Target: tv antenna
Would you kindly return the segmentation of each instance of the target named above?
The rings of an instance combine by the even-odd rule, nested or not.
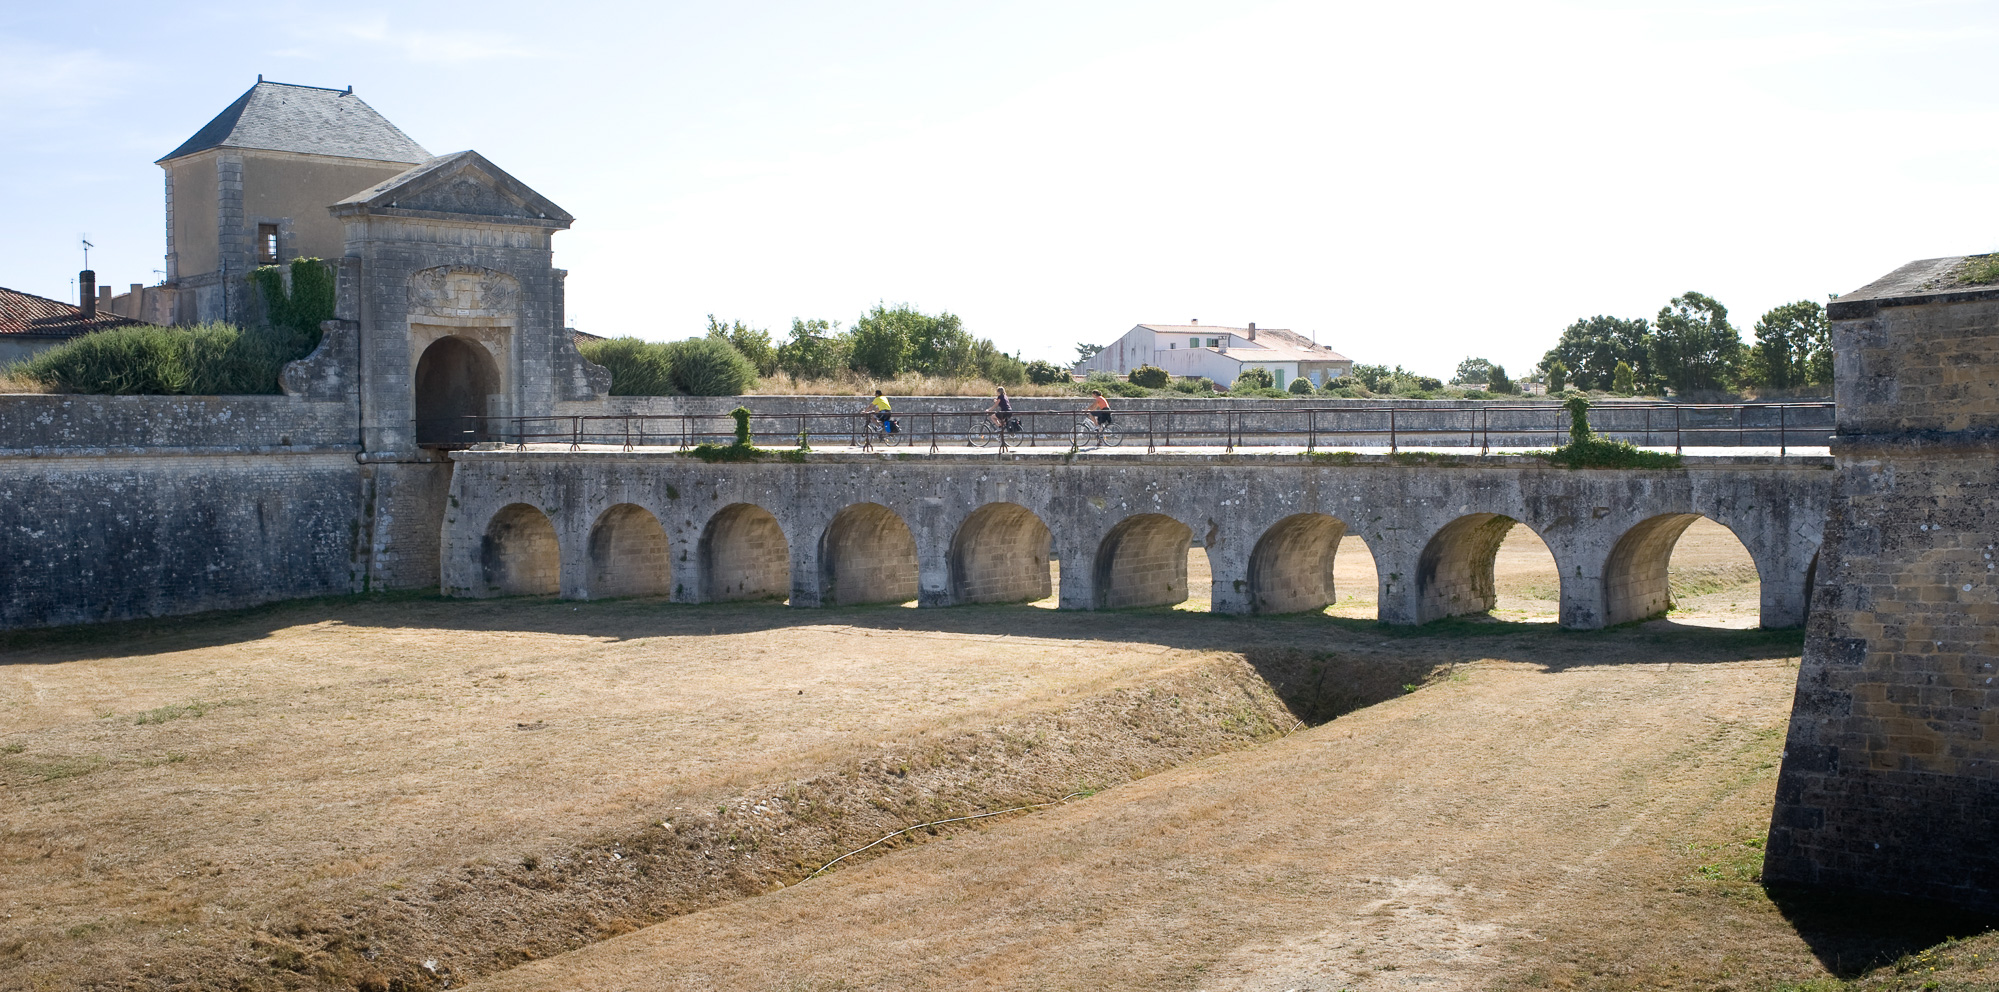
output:
[[[89,270],[88,251],[95,246],[87,239],[87,234],[79,234],[79,241],[83,250],[84,260],[83,268]]]

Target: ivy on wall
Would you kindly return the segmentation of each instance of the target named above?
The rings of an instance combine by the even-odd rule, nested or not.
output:
[[[335,318],[335,287],[333,269],[318,258],[298,258],[289,264],[290,285],[287,289],[284,268],[276,265],[257,267],[250,276],[264,302],[266,323],[274,331],[289,332],[289,344],[301,357],[311,352],[319,343],[321,322]]]

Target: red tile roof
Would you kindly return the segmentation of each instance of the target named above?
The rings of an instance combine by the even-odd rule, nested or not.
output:
[[[53,337],[73,337],[99,330],[124,326],[145,326],[146,322],[102,312],[86,320],[81,307],[42,297],[0,287],[0,336]]]

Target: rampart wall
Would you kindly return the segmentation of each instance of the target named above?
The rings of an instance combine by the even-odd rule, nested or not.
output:
[[[437,536],[449,465],[443,461],[363,464],[356,407],[352,402],[309,400],[289,395],[232,397],[11,395],[0,398],[0,598],[0,629],[59,625],[193,612],[387,586],[435,584]]]

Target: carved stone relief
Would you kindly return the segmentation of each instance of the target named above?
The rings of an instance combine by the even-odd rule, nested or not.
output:
[[[518,307],[520,292],[519,281],[504,273],[477,266],[438,266],[413,273],[409,280],[409,307],[412,314],[448,317],[474,317],[513,314]]]

